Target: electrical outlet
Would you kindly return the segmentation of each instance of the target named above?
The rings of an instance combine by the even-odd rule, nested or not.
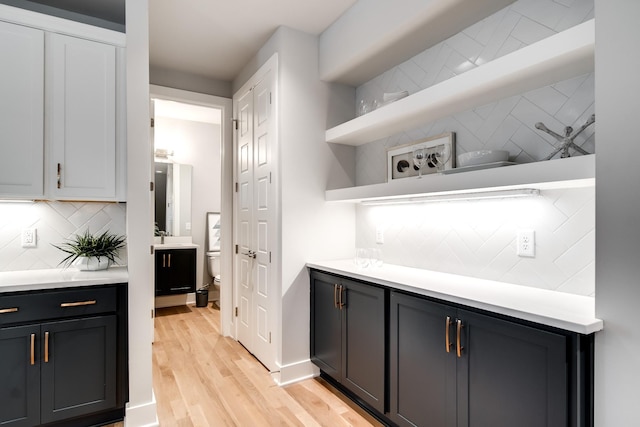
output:
[[[36,228],[27,228],[22,230],[22,246],[23,248],[27,248],[36,247],[37,243]]]
[[[384,230],[382,226],[377,226],[376,229],[376,243],[379,244],[383,244],[384,242]]]
[[[521,257],[535,257],[535,234],[534,230],[518,230],[517,235],[517,255]]]

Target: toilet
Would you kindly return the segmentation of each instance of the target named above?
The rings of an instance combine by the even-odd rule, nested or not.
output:
[[[209,251],[205,253],[207,257],[208,272],[210,276],[214,279],[213,284],[218,292],[220,288],[220,251]]]

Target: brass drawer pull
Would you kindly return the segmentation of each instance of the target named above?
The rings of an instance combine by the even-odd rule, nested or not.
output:
[[[57,163],[57,188],[60,189],[62,185],[61,182],[61,164],[59,163]]]
[[[15,307],[11,307],[13,308],[0,309],[0,314],[5,314],[18,312],[19,308]]]
[[[339,308],[338,303],[337,295],[338,285],[336,284],[334,284],[334,308]]]
[[[30,339],[30,364],[33,365],[35,364],[35,334],[31,334]]]
[[[44,362],[47,363],[49,362],[49,332],[45,332],[45,336],[44,353]]]
[[[62,303],[61,302],[60,307],[64,308],[65,307],[74,307],[81,306],[94,305],[98,302],[95,300],[88,300],[90,301],[85,301],[66,303]]]
[[[456,349],[457,357],[460,358],[462,357],[462,351],[464,348],[461,344],[461,330],[463,327],[462,321],[458,319],[457,322],[457,330],[456,337],[457,335]]]
[[[445,340],[446,352],[450,354],[451,348],[453,345],[450,339],[450,335],[451,317],[447,315],[446,319]]]

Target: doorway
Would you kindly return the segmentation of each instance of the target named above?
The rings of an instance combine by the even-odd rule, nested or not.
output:
[[[220,273],[222,282],[219,302],[222,334],[226,336],[232,335],[233,316],[232,303],[233,299],[231,283],[232,277],[231,258],[232,236],[232,143],[231,122],[232,104],[230,99],[159,86],[150,85],[150,95],[155,122],[154,127],[155,153],[151,155],[156,165],[171,164],[171,170],[177,165],[191,166],[191,194],[173,194],[165,205],[171,207],[164,214],[164,227],[170,227],[179,234],[186,234],[185,239],[190,239],[198,245],[198,272],[196,276],[196,289],[206,284],[209,279],[206,262],[206,212],[221,211]],[[201,132],[208,132],[217,130],[215,151],[200,142],[191,147],[185,132],[195,132],[196,137]],[[170,132],[160,124],[172,123]],[[183,208],[181,204],[190,204],[191,212]],[[162,166],[152,170],[163,171]],[[223,286],[227,279],[229,286]],[[153,222],[158,222],[154,215]]]

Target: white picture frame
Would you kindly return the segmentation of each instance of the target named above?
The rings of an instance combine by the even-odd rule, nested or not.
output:
[[[455,167],[455,132],[449,132],[400,146],[394,147],[387,149],[387,182],[394,180],[418,176],[418,171],[413,162],[413,151],[417,148],[423,148],[427,149],[428,156],[440,149],[443,144],[450,144],[451,152],[451,157],[445,162],[444,170],[448,170]],[[426,165],[422,167],[422,176],[437,173],[436,165],[429,160]]]

